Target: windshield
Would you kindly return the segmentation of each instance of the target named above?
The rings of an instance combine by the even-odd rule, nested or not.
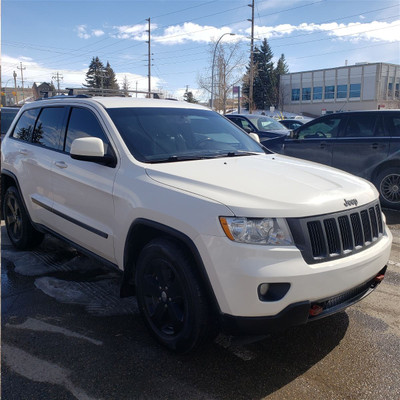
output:
[[[281,124],[272,118],[267,117],[263,116],[248,115],[247,118],[256,126],[259,131],[266,132],[273,130],[278,130],[287,131],[287,128],[286,128]]]
[[[169,162],[220,157],[230,157],[266,153],[265,149],[237,127],[215,112],[205,110],[170,108],[112,108],[107,110],[129,150],[135,158],[143,162],[153,163],[158,162]]]

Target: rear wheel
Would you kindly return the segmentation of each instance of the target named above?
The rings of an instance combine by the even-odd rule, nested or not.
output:
[[[195,273],[193,264],[188,256],[179,244],[166,238],[157,238],[146,245],[139,256],[136,269],[136,285],[138,305],[146,324],[156,339],[171,350],[181,353],[189,352],[203,342],[207,335],[208,329],[208,310],[206,298],[199,281]]]
[[[400,168],[388,168],[378,174],[375,180],[375,184],[380,194],[382,206],[390,208],[400,209]]]
[[[32,225],[23,204],[19,193],[16,187],[12,186],[7,189],[4,197],[3,206],[3,214],[8,235],[12,243],[17,249],[22,250],[28,249],[40,244],[43,239],[43,234],[37,231]]]

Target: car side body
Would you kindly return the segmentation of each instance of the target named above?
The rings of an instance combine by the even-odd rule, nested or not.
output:
[[[382,204],[387,207],[400,209],[400,110],[386,110],[384,111],[367,111],[345,112],[326,115],[313,120],[296,129],[293,135],[283,138],[270,144],[269,148],[279,153],[331,166],[364,178],[374,183],[380,192]]]

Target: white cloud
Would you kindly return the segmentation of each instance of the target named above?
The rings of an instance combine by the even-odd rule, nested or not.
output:
[[[182,25],[171,26],[165,29],[163,35],[153,36],[153,40],[160,43],[172,45],[173,44],[179,44],[187,42],[208,43],[215,41],[225,33],[231,33],[231,28],[225,27],[218,28],[211,26],[203,26],[189,22]],[[226,36],[226,41],[238,41],[238,36]]]
[[[79,37],[83,39],[89,39],[91,37],[87,32],[87,26],[85,25],[80,25],[76,27],[76,29],[78,36]]]
[[[255,26],[255,36],[262,38],[273,38],[282,37],[290,34],[296,31],[315,32],[325,32],[330,36],[349,41],[357,41],[361,40],[394,42],[398,41],[398,33],[400,25],[400,19],[392,22],[380,22],[376,21],[365,23],[359,22],[344,24],[339,24],[335,22],[323,24],[303,23],[296,25],[285,24],[276,26]],[[247,29],[245,33],[250,34],[250,29]]]
[[[94,29],[96,30],[92,30],[92,35],[98,37],[99,37],[105,34],[105,32],[104,31],[99,29]]]
[[[143,41],[148,40],[148,24],[139,24],[135,25],[113,26],[118,32],[112,36],[119,39],[130,39],[139,41]],[[156,24],[150,24],[150,30],[153,31],[158,28]]]
[[[134,74],[127,72],[122,72],[120,73],[116,73],[116,77],[121,90],[123,85],[124,79],[126,77],[128,81],[129,86],[129,90],[136,90],[136,82],[137,84],[137,91],[148,91],[148,77],[142,75]],[[160,78],[152,76],[151,81],[152,90],[154,90],[162,83]]]
[[[88,39],[94,36],[95,37],[99,37],[105,34],[105,33],[103,30],[99,29],[92,29],[90,34],[88,31],[87,25],[83,24],[81,25],[76,26],[75,30],[77,33],[78,37],[82,38],[83,39]]]

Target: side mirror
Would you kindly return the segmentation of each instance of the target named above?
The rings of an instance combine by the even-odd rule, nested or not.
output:
[[[115,160],[112,156],[104,154],[104,145],[103,141],[99,138],[95,137],[85,137],[83,138],[78,138],[73,141],[71,146],[70,153],[71,158],[83,161],[88,161],[112,166],[115,165]]]
[[[249,132],[249,136],[254,140],[259,143],[260,143],[260,140],[259,135],[253,132]]]
[[[247,128],[242,128],[249,134],[253,132],[253,130],[249,127],[245,127]]]

